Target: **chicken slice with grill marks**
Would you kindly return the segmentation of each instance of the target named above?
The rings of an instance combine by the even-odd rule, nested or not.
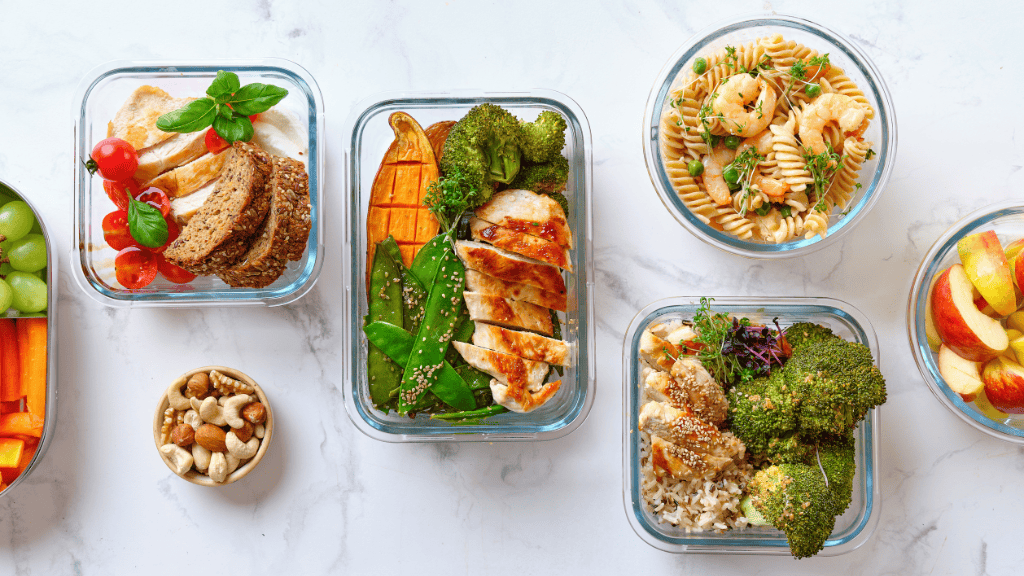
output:
[[[728,402],[721,387],[695,358],[682,355],[673,365],[670,373],[658,371],[653,372],[646,378],[644,391],[648,399],[665,403],[677,409],[688,407],[703,420],[720,427],[725,421],[728,409]]]

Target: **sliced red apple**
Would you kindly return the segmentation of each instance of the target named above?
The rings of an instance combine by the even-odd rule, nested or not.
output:
[[[1015,288],[1003,247],[994,231],[988,231],[963,237],[957,244],[958,251],[968,277],[984,299],[990,304],[998,315],[1007,316],[1017,309]]]
[[[1024,363],[1024,335],[1013,337],[1012,331],[1008,329],[1008,335],[1010,335],[1009,349],[1013,354],[1012,359],[1019,363]],[[1007,352],[1002,355],[1007,355]]]
[[[984,314],[975,307],[972,297],[973,286],[961,265],[955,264],[941,274],[932,291],[932,308],[936,329],[942,342],[958,355],[970,361],[981,362],[994,358],[1008,348],[1009,340],[1000,322]]]
[[[987,397],[983,389],[977,396],[974,401],[974,405],[979,412],[992,420],[1001,421],[1007,418],[1008,414],[995,408],[987,398]]]
[[[983,390],[985,386],[981,374],[981,364],[964,358],[958,355],[951,349],[942,344],[939,351],[937,361],[939,371],[948,386],[962,397],[967,402],[973,401],[979,392]]]
[[[1024,414],[1024,366],[1001,355],[985,364],[982,376],[986,398],[999,411],[1015,414]]]
[[[941,339],[935,327],[934,316],[932,312],[932,292],[936,282],[943,272],[939,272],[934,275],[930,283],[926,299],[925,328],[926,338],[930,348],[934,351],[938,351],[941,344]]]
[[[1004,252],[1010,268],[1012,277],[1018,289],[1024,290],[1024,275],[1024,266],[1018,265],[1024,261],[1024,239],[1018,239],[1007,245]]]
[[[1008,328],[1018,330],[1024,333],[1024,311],[1017,311],[1008,316],[1006,320],[1006,324]]]

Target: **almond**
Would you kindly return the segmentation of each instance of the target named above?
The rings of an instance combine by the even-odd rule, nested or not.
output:
[[[254,425],[246,420],[241,428],[232,428],[232,430],[235,434],[238,439],[243,443],[247,442],[253,436],[254,430]]]
[[[265,422],[267,417],[267,412],[265,406],[259,402],[253,402],[242,408],[241,415],[244,419],[253,424],[259,424]]]
[[[194,437],[196,443],[212,452],[226,452],[226,447],[225,441],[226,435],[224,430],[217,426],[210,424],[203,424],[195,433]]]
[[[210,379],[206,373],[197,373],[190,378],[187,384],[187,389],[191,394],[192,396],[204,398],[210,389]]]
[[[175,444],[183,448],[189,448],[195,440],[195,430],[188,424],[181,423],[173,428],[170,435],[170,440]]]

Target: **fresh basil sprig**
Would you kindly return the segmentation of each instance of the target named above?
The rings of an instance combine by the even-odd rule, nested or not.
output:
[[[129,194],[128,221],[130,234],[142,246],[150,248],[156,248],[164,245],[167,241],[169,232],[161,211],[147,203],[132,199]]]
[[[254,132],[249,116],[267,111],[283,99],[289,91],[271,84],[253,83],[241,86],[237,74],[218,70],[217,76],[206,91],[208,97],[198,99],[177,110],[170,112],[159,117],[156,124],[159,129],[166,132],[191,133],[213,126],[214,130],[228,143],[251,140]]]

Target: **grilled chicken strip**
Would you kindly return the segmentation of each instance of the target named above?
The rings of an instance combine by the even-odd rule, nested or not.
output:
[[[741,451],[744,445],[732,436],[724,437],[714,425],[706,422],[697,416],[687,407],[677,409],[663,403],[653,401],[643,405],[639,418],[639,429],[651,435],[660,437],[680,447],[700,455],[707,455],[731,458]]]
[[[494,378],[490,384],[492,394],[496,402],[512,411],[525,412],[532,410],[552,397],[560,385],[560,381],[543,384],[548,371],[548,364],[525,359],[515,356],[485,349],[471,344],[456,341],[452,343],[465,360],[472,366],[489,374]]]
[[[696,452],[676,445],[657,436],[651,436],[651,462],[655,475],[664,476],[668,475],[681,480],[691,480],[697,478],[703,478],[710,472],[716,473],[724,468],[732,459],[728,457]]]
[[[494,295],[513,300],[527,302],[548,308],[558,310],[563,312],[567,311],[567,297],[565,293],[560,294],[546,291],[531,285],[502,280],[472,269],[466,269],[466,290],[481,293]]]
[[[550,337],[553,333],[553,326],[550,314],[547,309],[530,303],[510,300],[497,296],[472,292],[464,292],[464,298],[471,318],[474,322],[495,324],[506,327],[523,329],[544,334]]]
[[[726,419],[728,408],[728,402],[722,389],[696,359],[684,356],[675,362],[670,373],[654,371],[646,378],[644,391],[648,399],[663,402],[677,409],[683,409],[688,406],[697,415],[704,420],[720,427]]]
[[[546,291],[561,294],[566,292],[565,283],[558,268],[501,249],[484,243],[468,241],[456,241],[457,253],[467,267],[503,280],[531,285]]]
[[[514,412],[521,413],[528,412],[546,403],[560,388],[561,380],[548,383],[543,386],[540,391],[533,393],[525,390],[519,400],[513,398],[509,392],[511,387],[492,379],[490,385],[494,402]]]
[[[475,325],[475,329],[472,339],[474,345],[496,351],[521,357],[526,359],[565,366],[570,364],[570,345],[562,340],[557,340],[530,333],[510,330],[480,322]]]
[[[670,371],[676,360],[680,355],[680,350],[673,344],[656,336],[649,330],[645,330],[641,337],[639,345],[641,358],[656,368],[666,372]]]
[[[546,195],[526,190],[507,190],[494,194],[488,202],[475,210],[477,217],[492,223],[548,240],[566,248],[573,248],[572,233],[567,223],[565,214],[557,202]]]
[[[473,239],[490,243],[500,248],[553,265],[571,272],[572,266],[569,260],[569,252],[564,248],[553,242],[477,218],[471,218],[470,223],[471,232]]]

